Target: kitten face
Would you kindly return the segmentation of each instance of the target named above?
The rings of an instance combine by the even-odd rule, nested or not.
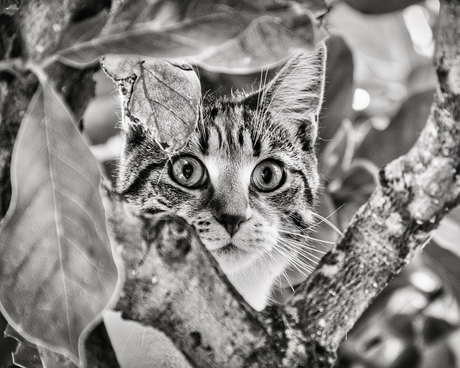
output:
[[[196,159],[204,166],[196,171],[203,170],[205,178],[200,187],[189,189],[182,185],[176,186],[188,199],[169,198],[168,205],[191,222],[196,228],[203,242],[219,262],[224,272],[229,274],[243,270],[262,257],[270,258],[269,253],[283,265],[283,258],[279,257],[282,246],[279,240],[289,234],[281,234],[278,230],[298,232],[295,222],[303,227],[312,220],[309,211],[313,198],[313,188],[317,187],[316,161],[312,151],[302,151],[302,143],[281,124],[273,123],[269,116],[259,120],[256,112],[242,100],[238,102],[232,101],[216,101],[210,104],[210,108],[205,109],[204,122],[192,136],[188,145],[173,161],[172,166],[177,166],[180,174],[190,165],[190,161]],[[173,185],[175,179],[173,175],[162,179]]]
[[[322,47],[316,54],[292,59],[272,82],[262,90],[251,95],[228,99],[206,98],[203,102],[203,117],[185,147],[171,157],[162,151],[142,126],[131,125],[126,133],[125,150],[121,160],[118,189],[147,212],[173,211],[182,216],[195,226],[203,243],[216,259],[233,284],[255,309],[263,309],[273,282],[289,264],[295,264],[301,251],[302,236],[306,235],[312,220],[313,207],[319,182],[314,145],[316,134],[316,118],[321,103],[323,84],[324,51]],[[315,73],[305,73],[314,69]]]

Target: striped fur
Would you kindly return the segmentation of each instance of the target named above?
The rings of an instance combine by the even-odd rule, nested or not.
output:
[[[205,246],[211,251],[230,280],[250,304],[257,310],[263,309],[267,302],[272,286],[299,253],[291,244],[304,242],[301,237],[307,235],[313,220],[312,213],[319,183],[316,154],[314,149],[317,129],[317,117],[321,107],[324,79],[325,48],[323,44],[313,53],[295,55],[270,82],[252,94],[238,94],[229,98],[204,97],[202,105],[202,118],[185,147],[171,157],[161,150],[153,138],[140,125],[126,124],[124,151],[121,158],[117,186],[119,191],[145,211],[150,213],[173,211],[184,217],[195,226]],[[199,188],[191,189],[181,186],[170,177],[170,163],[175,156],[191,156],[199,159],[206,168],[208,181]],[[258,163],[270,158],[284,164],[286,182],[279,188],[271,192],[260,192],[251,183],[251,174]],[[245,219],[236,233],[232,237],[215,215],[223,212],[231,214],[241,214]],[[226,250],[229,243],[236,245],[236,250]]]

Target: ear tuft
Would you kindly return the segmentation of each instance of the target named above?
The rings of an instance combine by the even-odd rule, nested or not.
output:
[[[299,53],[294,55],[283,67],[268,85],[267,85],[262,93],[262,102],[268,109],[276,119],[304,125],[305,123],[311,124],[310,135],[311,139],[315,141],[317,128],[317,117],[320,112],[323,98],[325,74],[326,47],[322,41],[312,53]]]

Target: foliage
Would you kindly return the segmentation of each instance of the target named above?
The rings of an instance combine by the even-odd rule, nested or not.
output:
[[[80,336],[91,327],[93,321],[111,298],[117,282],[117,272],[111,252],[109,239],[105,227],[105,215],[98,187],[100,174],[97,165],[83,139],[77,130],[73,116],[58,93],[44,81],[41,88],[37,91],[24,117],[20,132],[16,141],[12,164],[12,176],[13,198],[8,212],[3,220],[0,236],[0,242],[5,245],[0,252],[2,261],[0,272],[2,281],[0,290],[2,311],[14,328],[30,341],[78,356]]]
[[[130,124],[139,124],[145,127],[163,149],[168,152],[173,152],[179,149],[186,143],[189,136],[193,131],[199,118],[199,113],[201,97],[200,83],[196,74],[192,67],[186,63],[177,63],[153,60],[154,59],[144,60],[131,57],[108,56],[104,58],[102,65],[105,71],[117,84],[122,96],[123,113],[130,118]]]

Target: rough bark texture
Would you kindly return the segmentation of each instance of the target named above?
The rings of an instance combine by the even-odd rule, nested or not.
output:
[[[368,202],[357,213],[335,249],[326,256],[300,292],[295,306],[304,312],[300,314],[302,324],[309,333],[316,337],[314,347],[333,354],[350,329],[370,302],[383,288],[414,256],[430,238],[432,231],[448,211],[459,203],[460,185],[459,169],[460,125],[460,1],[443,1],[441,8],[436,67],[439,78],[439,85],[427,124],[416,144],[408,153],[384,167],[380,174],[380,184]]]
[[[194,230],[184,219],[171,214],[165,214],[149,218],[133,215],[122,198],[113,193],[107,193],[106,204],[111,215],[109,220],[113,238],[125,263],[126,271],[126,281],[122,295],[117,308],[123,311],[123,317],[160,329],[168,335],[195,367],[270,367],[293,366],[283,364],[283,359],[289,359],[293,353],[287,350],[289,342],[298,346],[297,335],[285,336],[287,327],[280,314],[274,309],[266,319],[265,314],[259,315],[250,308],[227,281],[219,269],[215,260],[204,248]]]
[[[460,128],[460,1],[445,0],[441,8],[436,65],[440,83],[427,125],[419,140],[409,153],[386,166],[381,172],[381,183],[367,204],[360,209],[335,249],[328,254],[298,293],[292,304],[285,308],[271,307],[259,315],[246,305],[219,270],[213,258],[205,250],[194,231],[185,221],[173,215],[166,214],[152,218],[132,214],[123,200],[114,193],[104,190],[111,235],[126,264],[126,283],[118,307],[125,317],[165,331],[194,367],[332,367],[337,347],[370,302],[425,244],[433,230],[448,210],[459,202]],[[29,0],[20,5],[20,13],[12,18],[2,13],[6,23],[0,21],[1,33],[0,54],[2,58],[25,55],[39,61],[58,41],[62,30],[74,15],[91,8],[90,1],[76,1],[66,4],[56,0],[44,2]],[[5,214],[9,200],[9,163],[13,143],[22,116],[37,85],[36,79],[29,74],[19,78],[12,77],[10,73],[0,73],[0,189],[1,193],[0,214]],[[91,72],[80,72],[59,66],[49,72],[79,117],[92,93]],[[115,366],[95,352],[93,366]],[[104,338],[94,346],[105,346],[108,340]],[[50,27],[50,22],[56,23],[57,27]]]

